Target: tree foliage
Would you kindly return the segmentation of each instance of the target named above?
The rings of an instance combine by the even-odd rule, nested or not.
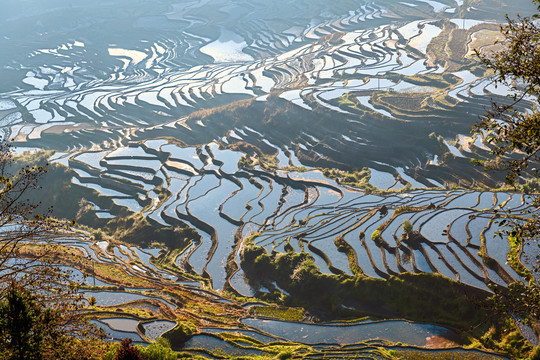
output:
[[[402,225],[402,226],[405,233],[408,234],[412,233],[413,229],[413,226],[409,219],[405,219]]]
[[[526,281],[510,285],[507,292],[499,293],[494,297],[495,307],[508,315],[516,316],[534,325],[540,323],[540,294],[539,279],[540,249],[538,245],[540,230],[540,194],[537,187],[538,181],[538,167],[540,159],[540,113],[538,109],[538,98],[540,94],[540,27],[538,22],[539,14],[529,17],[507,18],[508,24],[501,26],[501,32],[504,37],[502,50],[489,54],[477,53],[483,63],[494,72],[494,80],[496,84],[510,87],[513,93],[510,97],[510,101],[503,103],[493,103],[491,108],[472,129],[484,134],[486,141],[492,145],[493,160],[483,163],[489,168],[501,169],[507,171],[507,182],[521,188],[525,194],[526,210],[516,213],[507,209],[500,212],[502,219],[499,223],[501,227],[500,236],[508,239],[510,246],[518,249],[516,258],[508,261],[519,261],[523,249],[533,255]],[[535,1],[540,13],[540,1]]]
[[[143,359],[154,360],[176,360],[178,357],[177,353],[172,350],[170,344],[168,340],[162,337],[160,337],[153,343],[145,347],[141,345],[136,346]]]
[[[42,359],[42,354],[41,347],[43,343],[43,339],[46,332],[46,328],[49,318],[48,314],[42,313],[35,302],[31,298],[29,293],[12,286],[6,293],[5,300],[0,303],[0,339],[5,346],[2,348],[4,358],[15,360],[25,360]]]
[[[505,39],[502,43],[504,48],[497,53],[483,54],[477,53],[484,64],[495,73],[494,80],[497,85],[508,86],[513,92],[512,101],[508,103],[493,103],[491,108],[474,127],[475,130],[487,133],[486,141],[494,145],[493,152],[495,159],[489,166],[500,168],[508,170],[507,176],[508,182],[514,182],[521,173],[530,168],[530,164],[537,164],[540,159],[540,114],[535,108],[532,112],[523,110],[523,101],[530,101],[529,105],[538,105],[538,97],[540,93],[540,28],[536,22],[537,14],[532,17],[520,17],[516,20],[507,18],[508,24],[501,27],[501,32]],[[538,175],[538,169],[529,172]]]

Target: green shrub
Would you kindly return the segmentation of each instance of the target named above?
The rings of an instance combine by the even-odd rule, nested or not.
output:
[[[408,234],[412,233],[413,229],[413,225],[411,223],[409,219],[406,219],[403,223],[402,227],[406,234]]]
[[[347,175],[343,180],[344,183],[356,183],[357,179],[352,175]]]
[[[118,344],[117,342],[102,358],[102,360],[113,360],[116,356],[118,349],[120,346],[119,342]]]
[[[177,348],[181,348],[186,341],[190,339],[192,334],[196,332],[197,330],[196,326],[190,321],[180,321],[176,327],[166,332],[162,337],[166,339],[170,343],[172,347]]]
[[[291,359],[293,354],[291,351],[282,351],[284,352],[280,352],[277,356],[277,359],[282,360]]]
[[[136,346],[142,356],[146,360],[173,360],[177,359],[177,353],[172,350],[169,342],[167,339],[160,337],[156,342],[152,343],[146,347],[139,345]]]
[[[377,246],[380,247],[383,245],[384,241],[381,235],[381,234],[380,230],[375,230],[372,235],[372,239]]]

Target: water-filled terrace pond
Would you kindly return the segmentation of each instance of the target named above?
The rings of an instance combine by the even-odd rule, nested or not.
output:
[[[394,342],[401,342],[418,346],[425,346],[427,337],[437,336],[448,337],[454,335],[452,331],[443,327],[434,325],[414,323],[402,320],[395,320],[375,322],[368,322],[345,324],[311,324],[273,320],[269,320],[254,318],[247,318],[242,320],[243,323],[249,326],[279,337],[287,339],[294,342],[299,342],[307,344],[316,344],[320,343],[335,344],[349,344],[356,343],[367,340],[378,339]]]

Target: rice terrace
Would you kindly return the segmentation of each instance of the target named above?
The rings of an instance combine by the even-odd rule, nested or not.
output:
[[[0,18],[0,138],[13,146],[13,167],[42,166],[48,170],[25,195],[41,210],[61,219],[74,220],[68,231],[60,231],[42,241],[37,237],[21,240],[15,261],[31,258],[45,249],[39,260],[70,273],[85,306],[77,312],[106,334],[91,359],[120,359],[119,341],[129,338],[138,350],[160,343],[175,358],[236,359],[487,359],[540,358],[540,319],[527,320],[515,311],[497,312],[501,297],[518,284],[538,285],[539,243],[519,241],[508,231],[512,216],[522,221],[538,216],[540,204],[533,199],[540,190],[536,159],[520,174],[516,186],[507,183],[506,172],[481,165],[492,161],[494,145],[487,131],[470,131],[494,104],[511,104],[516,81],[510,86],[495,82],[496,76],[481,59],[504,49],[504,17],[533,16],[537,6],[527,0],[334,0],[178,0],[116,1],[29,0],[4,2]],[[538,97],[526,94],[514,108],[517,114],[537,114]],[[1,235],[14,231],[1,213]],[[144,359],[170,359],[145,355]]]

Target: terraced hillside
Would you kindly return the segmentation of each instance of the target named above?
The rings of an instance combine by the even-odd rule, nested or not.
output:
[[[3,69],[2,132],[23,146],[57,149],[80,149],[95,146],[113,148],[119,142],[144,140],[169,135],[188,145],[203,145],[215,140],[227,145],[244,140],[269,154],[292,149],[303,164],[347,169],[369,167],[396,177],[402,172],[428,186],[465,181],[469,184],[478,181],[492,187],[496,182],[467,166],[467,159],[486,156],[486,148],[481,138],[468,138],[471,121],[484,112],[494,96],[499,102],[507,90],[494,87],[470,54],[473,48],[486,46],[498,37],[492,20],[476,9],[467,15],[476,19],[459,20],[451,4],[382,4],[370,3],[346,12],[339,7],[322,12],[323,4],[308,6],[314,13],[276,22],[267,20],[279,15],[279,7],[269,12],[255,11],[244,5],[223,9],[220,14],[232,13],[232,19],[224,18],[222,26],[201,26],[195,19],[206,6],[155,8],[159,15],[138,17],[128,12],[118,14],[140,37],[108,38],[114,25],[108,17],[101,20],[107,24],[96,27],[92,15],[81,15],[85,8],[63,9],[66,16],[83,16],[89,23],[80,31],[80,39],[58,43],[61,32],[70,29],[53,25],[44,40],[39,28],[29,32],[24,39],[15,38],[17,27],[40,15],[5,19],[13,34],[4,39],[4,47],[15,50]],[[40,43],[39,49],[20,49],[9,42]],[[197,113],[197,109],[209,109],[222,103],[241,108],[234,112],[230,107]],[[263,134],[240,135],[234,129],[246,131],[247,126]],[[250,105],[234,103],[239,99],[252,99]],[[262,144],[260,136],[270,142],[269,147]],[[171,30],[177,22],[183,31]],[[167,33],[174,38],[163,39]]]
[[[186,342],[186,349],[230,348],[230,354],[275,356],[280,350],[262,351],[261,344],[279,340],[305,344],[304,356],[322,357],[319,340],[304,341],[294,333],[280,333],[280,324],[258,324],[258,312],[238,299],[254,297],[289,305],[297,301],[313,312],[299,315],[297,321],[320,318],[373,316],[427,321],[400,309],[381,308],[354,296],[331,300],[331,312],[308,306],[291,279],[304,265],[321,275],[342,281],[404,279],[411,276],[442,279],[480,298],[530,276],[526,254],[505,239],[497,238],[499,210],[532,210],[527,195],[503,188],[504,174],[487,172],[471,163],[472,159],[488,159],[490,149],[482,134],[470,134],[470,127],[493,101],[506,102],[509,89],[494,86],[489,75],[474,57],[474,48],[486,54],[497,49],[498,25],[506,11],[531,11],[524,0],[517,5],[487,1],[315,1],[189,1],[178,3],[163,1],[95,1],[77,5],[63,0],[44,3],[32,0],[7,5],[0,18],[5,36],[0,37],[0,56],[0,136],[13,140],[19,151],[41,149],[54,150],[48,161],[65,166],[65,198],[55,196],[60,211],[79,203],[74,215],[88,232],[76,239],[58,240],[62,248],[70,247],[99,265],[97,271],[66,256],[67,265],[94,276],[88,280],[99,306],[114,306],[127,301],[146,302],[161,316],[157,324],[154,318],[100,319],[117,338],[136,333],[140,342],[154,339],[174,326],[176,320],[205,332]],[[420,331],[419,339],[402,338],[413,323],[397,323],[398,335],[386,338],[376,334],[355,341],[337,336],[333,346],[365,341],[353,349],[335,347],[336,356],[347,356],[377,347],[368,341],[375,339],[425,346],[430,331],[444,336],[446,329]],[[162,291],[172,286],[190,299],[188,303],[208,302],[224,311],[217,318],[205,307],[202,321],[193,309],[187,315],[173,306],[184,301]],[[221,333],[223,325],[259,340],[256,350]],[[99,286],[124,286],[138,289],[126,292],[126,301],[108,303],[115,295],[99,292]],[[273,266],[290,257],[299,262],[286,281]],[[539,338],[524,327],[522,332],[534,346]],[[523,112],[536,105],[537,98],[521,102]],[[443,325],[460,327],[445,318]]]
[[[75,174],[71,181],[75,185],[95,190],[115,204],[125,207],[164,227],[173,227],[185,223],[196,229],[201,236],[174,260],[178,267],[210,279],[214,289],[222,290],[225,285],[244,295],[251,296],[258,290],[247,284],[238,264],[243,239],[257,232],[256,243],[266,248],[268,252],[304,251],[312,255],[319,270],[324,273],[362,273],[372,277],[385,278],[405,271],[415,273],[440,273],[450,278],[487,290],[487,284],[494,283],[504,286],[520,278],[507,263],[508,244],[493,237],[498,228],[494,222],[497,210],[504,206],[515,210],[528,208],[524,195],[492,191],[440,190],[421,189],[413,191],[371,195],[341,185],[327,178],[318,170],[269,172],[258,169],[238,168],[242,152],[219,148],[215,142],[201,148],[181,147],[162,140],[152,140],[130,147],[122,147],[110,152],[105,151],[68,154],[52,161],[62,162],[72,168]],[[374,171],[369,176],[372,183],[393,188],[400,187],[400,183],[391,177]],[[414,239],[403,238],[402,223],[409,218],[418,236]],[[93,205],[96,216],[107,219],[117,215],[110,210]],[[353,255],[352,263],[343,246]],[[168,194],[160,197],[159,192]]]

